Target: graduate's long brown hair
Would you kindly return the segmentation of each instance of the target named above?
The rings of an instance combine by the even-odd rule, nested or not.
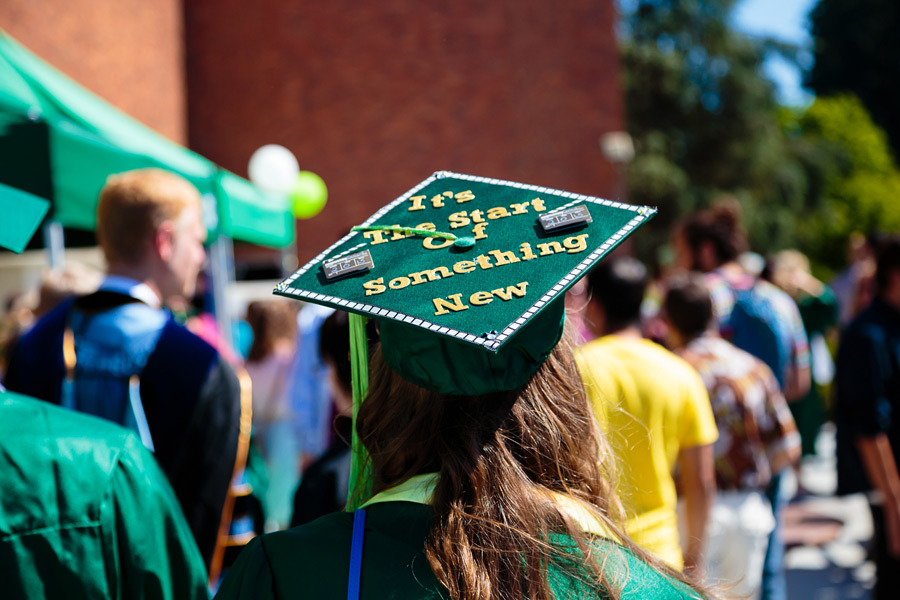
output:
[[[402,379],[385,363],[377,346],[372,355],[370,391],[358,414],[357,431],[370,456],[377,491],[396,485],[415,475],[433,472],[440,474],[432,502],[433,522],[426,543],[426,554],[434,573],[455,600],[554,599],[546,574],[550,564],[572,575],[575,597],[588,597],[601,592],[618,599],[627,575],[624,558],[615,552],[600,551],[553,499],[554,492],[580,501],[613,536],[653,567],[683,581],[683,577],[664,566],[629,541],[622,528],[622,509],[613,490],[614,467],[605,441],[599,433],[566,337],[543,365],[522,389],[476,397],[448,396],[428,391]],[[567,551],[551,541],[556,532],[572,538]]]

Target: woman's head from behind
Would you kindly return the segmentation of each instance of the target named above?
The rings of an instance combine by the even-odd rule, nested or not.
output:
[[[547,559],[547,532],[578,533],[553,500],[553,492],[565,494],[600,508],[603,514],[619,515],[619,505],[610,506],[612,495],[608,453],[598,432],[568,343],[564,340],[522,388],[478,396],[448,396],[429,391],[400,378],[383,360],[377,348],[372,358],[370,391],[360,410],[356,429],[371,458],[377,492],[419,474],[435,472],[440,474],[432,503],[435,521],[427,546],[427,553],[435,573],[455,598],[497,598],[500,591],[521,588],[525,597],[548,597],[542,566]]]
[[[515,446],[515,458],[519,459],[528,476],[543,484],[559,478],[560,463],[569,462],[570,455],[577,458],[580,466],[590,470],[596,467],[594,460],[583,461],[583,450],[592,450],[595,442],[595,425],[569,345],[564,342],[558,345],[533,377],[520,389],[477,396],[446,395],[424,389],[400,377],[383,361],[379,348],[373,353],[369,393],[360,410],[359,433],[370,455],[377,479],[376,487],[393,485],[417,474],[439,471],[441,461],[454,461],[464,454],[482,456],[482,449],[497,445]]]

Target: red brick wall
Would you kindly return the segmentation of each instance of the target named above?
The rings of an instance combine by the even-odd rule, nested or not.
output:
[[[319,217],[299,223],[298,252],[304,261],[387,202],[439,169],[515,180],[610,197],[619,189],[614,169],[603,157],[597,140],[603,133],[624,128],[617,50],[613,33],[614,2],[578,0],[554,4],[536,0],[428,2],[409,0],[304,2],[279,0],[190,0],[185,7],[187,56],[189,140],[194,149],[243,176],[252,151],[265,143],[281,143],[296,153],[302,167],[321,174],[330,188],[329,204]]]
[[[182,1],[177,0],[3,0],[0,4],[0,27],[22,44],[56,68],[122,110],[170,138],[181,143],[186,142],[185,84]]]

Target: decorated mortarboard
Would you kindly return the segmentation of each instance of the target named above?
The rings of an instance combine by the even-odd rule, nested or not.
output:
[[[0,246],[7,248],[17,253],[22,252],[40,225],[50,206],[48,201],[18,189],[0,183]]]
[[[563,299],[565,292],[598,261],[653,215],[656,210],[548,188],[439,171],[387,205],[276,287],[275,293],[379,319],[384,359],[404,378],[436,392],[471,395],[520,386],[531,376],[558,340],[562,330]]]
[[[564,327],[564,293],[597,262],[655,214],[655,210],[549,188],[439,171],[385,206],[276,287],[277,294],[350,312],[354,428],[348,509],[354,509],[367,497],[371,481],[364,472],[365,453],[355,433],[355,416],[369,386],[364,316],[379,321],[381,351],[386,363],[401,377],[421,387],[444,394],[474,396],[522,387],[537,370],[560,339]]]

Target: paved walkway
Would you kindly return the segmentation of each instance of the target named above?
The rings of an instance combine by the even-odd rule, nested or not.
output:
[[[786,559],[789,600],[841,600],[872,599],[871,590],[875,580],[875,566],[868,558],[868,545],[872,535],[872,524],[867,501],[863,495],[835,497],[836,484],[834,432],[832,424],[826,424],[817,442],[817,455],[804,459],[800,471],[800,484],[803,490],[786,509],[784,534],[787,547]]]

